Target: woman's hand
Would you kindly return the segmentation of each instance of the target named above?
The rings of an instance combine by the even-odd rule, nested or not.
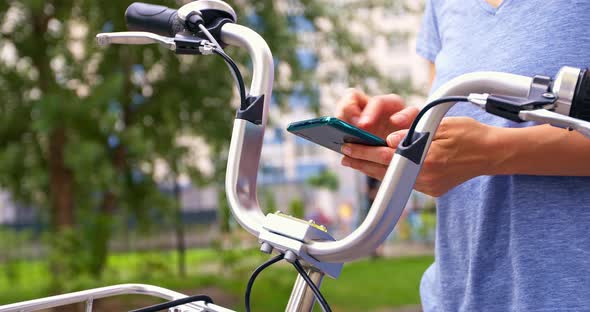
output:
[[[392,94],[370,97],[361,91],[354,89],[350,89],[349,92],[338,101],[336,117],[357,127],[374,134],[384,139],[392,132],[409,128],[409,127],[419,111],[416,107],[406,107],[402,98],[398,95]]]
[[[450,117],[444,119],[440,125],[433,140],[415,185],[416,190],[435,197],[441,196],[454,187],[476,176],[491,174],[496,161],[501,161],[502,151],[497,148],[494,139],[496,128],[480,123],[473,119],[464,117]],[[343,165],[356,169],[374,178],[382,179],[393,156],[395,149],[404,137],[407,129],[390,134],[387,138],[388,147],[372,147],[361,145],[349,144],[343,145],[342,152],[346,155],[342,160]]]

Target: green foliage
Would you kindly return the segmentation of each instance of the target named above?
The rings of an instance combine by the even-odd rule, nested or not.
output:
[[[305,206],[303,200],[299,199],[293,199],[289,204],[289,213],[293,216],[297,218],[302,219],[305,217]]]
[[[265,214],[272,213],[276,212],[280,210],[277,204],[275,193],[273,191],[272,187],[263,187],[265,188],[261,188],[259,192],[261,196],[260,197],[260,206],[262,207],[264,215]]]
[[[309,185],[320,188],[324,188],[333,191],[337,191],[339,187],[339,181],[338,176],[334,173],[328,170],[325,170],[317,175],[311,177],[306,181]]]
[[[433,261],[432,257],[409,257],[411,258],[389,259],[384,258],[362,261],[345,266],[341,277],[337,280],[326,279],[322,289],[325,296],[335,302],[333,310],[344,311],[364,311],[373,310],[378,307],[395,307],[412,304],[419,304],[420,300],[419,293],[420,280],[424,271]],[[373,308],[368,308],[369,304]]]
[[[18,271],[20,270],[20,262],[19,255],[15,252],[18,248],[19,245],[26,245],[31,239],[32,233],[25,231],[21,231],[21,232],[9,229],[0,228],[0,248],[3,252],[0,256],[0,263],[4,263],[4,269],[1,271],[9,283],[16,283],[19,279]]]
[[[215,271],[206,268],[214,268],[221,263],[217,251],[209,249],[188,250],[187,256],[188,266],[191,270],[186,278],[163,274],[166,270],[174,271],[174,263],[172,254],[167,252],[114,254],[109,257],[107,272],[112,272],[99,280],[84,278],[76,282],[78,289],[141,281],[189,294],[214,287],[235,298],[236,306],[228,307],[238,311],[243,310],[242,300],[249,273],[262,262],[268,259],[268,255],[252,250],[235,249],[232,256],[238,259],[241,274],[222,276]],[[322,284],[322,292],[335,311],[382,311],[402,306],[419,304],[419,285],[421,276],[425,270],[433,261],[433,257],[407,257],[409,258],[363,260],[348,264],[344,268],[341,276],[335,280],[326,277]],[[252,307],[258,311],[280,311],[285,309],[296,274],[292,266],[283,262],[275,265],[260,275],[255,284],[252,294]],[[37,261],[21,261],[15,274],[20,276],[20,283],[10,283],[0,275],[0,305],[56,294],[56,289],[51,289],[47,283],[49,273],[45,265]],[[155,268],[155,275],[146,271],[148,267]],[[138,274],[137,266],[144,266],[142,274]],[[6,267],[0,264],[0,271],[5,271]],[[126,300],[125,296],[119,299]]]
[[[420,214],[421,221],[421,225],[418,231],[421,238],[425,241],[433,241],[435,236],[436,224],[436,212],[425,211]]]
[[[219,216],[218,218],[220,226],[221,233],[229,233],[231,229],[231,214],[229,204],[227,200],[226,194],[223,192],[218,192],[218,212]]]
[[[72,291],[86,286],[91,279],[87,267],[90,261],[90,258],[85,250],[81,237],[73,228],[68,228],[47,236],[46,238],[49,249],[48,259],[50,272],[52,273],[52,277],[50,287],[64,291]]]

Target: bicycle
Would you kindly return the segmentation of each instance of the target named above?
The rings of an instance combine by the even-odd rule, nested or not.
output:
[[[159,44],[179,54],[202,55],[216,54],[224,59],[236,80],[240,92],[240,106],[236,115],[230,144],[225,184],[227,197],[233,215],[240,225],[260,241],[262,253],[279,253],[255,270],[248,284],[245,298],[246,310],[249,311],[249,294],[255,279],[264,269],[283,259],[293,264],[299,273],[285,311],[311,311],[316,299],[325,311],[331,311],[319,288],[325,275],[336,279],[341,274],[343,263],[368,256],[385,240],[394,228],[407,202],[435,132],[446,112],[457,102],[470,102],[493,114],[519,122],[534,121],[576,130],[590,138],[590,71],[565,66],[554,79],[541,76],[529,77],[497,72],[480,72],[463,75],[448,82],[432,94],[411,127],[407,136],[399,145],[386,173],[369,213],[359,227],[341,240],[335,240],[323,226],[280,213],[262,214],[256,195],[257,175],[272,89],[274,68],[272,53],[263,38],[254,31],[237,23],[237,17],[232,7],[220,0],[199,0],[186,4],[177,10],[141,3],[134,3],[127,9],[126,16],[129,32],[97,34],[97,40],[100,45],[119,44]],[[233,311],[217,305],[207,296],[190,296],[152,285],[124,284],[99,288],[0,306],[0,311],[33,311],[82,302],[86,302],[86,311],[92,311],[93,300],[117,295],[140,294],[162,298],[169,301],[161,304],[136,310],[142,312],[164,310],[189,312],[206,311],[226,312]],[[254,65],[250,89],[247,93],[243,78],[235,62],[225,52],[221,44],[247,49]]]

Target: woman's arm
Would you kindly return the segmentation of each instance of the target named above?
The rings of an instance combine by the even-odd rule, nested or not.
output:
[[[435,135],[415,185],[416,190],[435,197],[441,196],[454,187],[477,176],[488,175],[518,175],[590,176],[590,140],[578,133],[546,125],[523,128],[503,128],[486,125],[468,117],[445,117]],[[389,147],[370,147],[346,143],[342,150],[345,155],[341,164],[351,167],[377,179],[382,179],[396,148],[408,130],[403,130],[391,134],[387,140]]]
[[[485,125],[470,118],[444,118],[433,141],[415,186],[418,191],[434,196],[440,196],[457,185],[477,176],[486,175],[510,175],[515,174],[569,176],[590,176],[590,140],[578,133],[546,125],[523,128],[504,128]],[[406,129],[388,135],[388,147],[368,147],[360,145],[346,144],[342,150],[345,155],[342,164],[359,170],[370,176],[381,179],[384,174],[397,146],[406,133]],[[435,72],[435,65],[430,63],[430,83],[432,84]]]
[[[432,62],[428,61],[429,69],[429,89],[431,89],[436,75],[436,71],[435,64]]]
[[[487,174],[516,174],[570,176],[590,176],[590,140],[579,133],[547,125],[542,125],[524,128],[494,128],[495,135],[492,139],[492,149],[496,150],[496,166]]]

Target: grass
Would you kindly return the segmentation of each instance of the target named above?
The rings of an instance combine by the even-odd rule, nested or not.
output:
[[[266,259],[265,255],[255,251],[233,251],[229,257],[220,255],[212,249],[201,249],[187,251],[188,278],[179,278],[175,271],[176,258],[174,253],[166,252],[115,254],[110,256],[104,278],[99,281],[87,280],[71,288],[87,288],[127,282],[152,284],[189,293],[208,287],[220,289],[222,293],[233,298],[232,302],[233,308],[239,311],[243,310],[243,295],[246,283],[250,273],[257,265]],[[322,291],[334,310],[347,312],[360,311],[372,311],[383,308],[419,304],[418,286],[422,273],[433,260],[432,257],[410,257],[393,259],[377,259],[365,260],[345,265],[342,274],[338,280],[325,278],[322,287]],[[0,266],[0,304],[36,298],[53,294],[49,287],[49,274],[45,263],[40,261],[25,261],[9,267]],[[280,263],[263,272],[255,283],[252,295],[253,311],[282,311],[287,303],[296,274],[293,268],[285,263]],[[13,280],[7,278],[6,270],[10,270]]]
[[[432,257],[413,257],[409,258],[365,260],[345,265],[341,276],[336,280],[325,278],[321,288],[322,292],[335,311],[372,311],[382,308],[419,304],[419,282],[423,272],[433,260]],[[283,311],[295,278],[294,270],[287,266],[277,269],[271,268],[266,272],[262,273],[253,290],[253,310],[268,311]]]

